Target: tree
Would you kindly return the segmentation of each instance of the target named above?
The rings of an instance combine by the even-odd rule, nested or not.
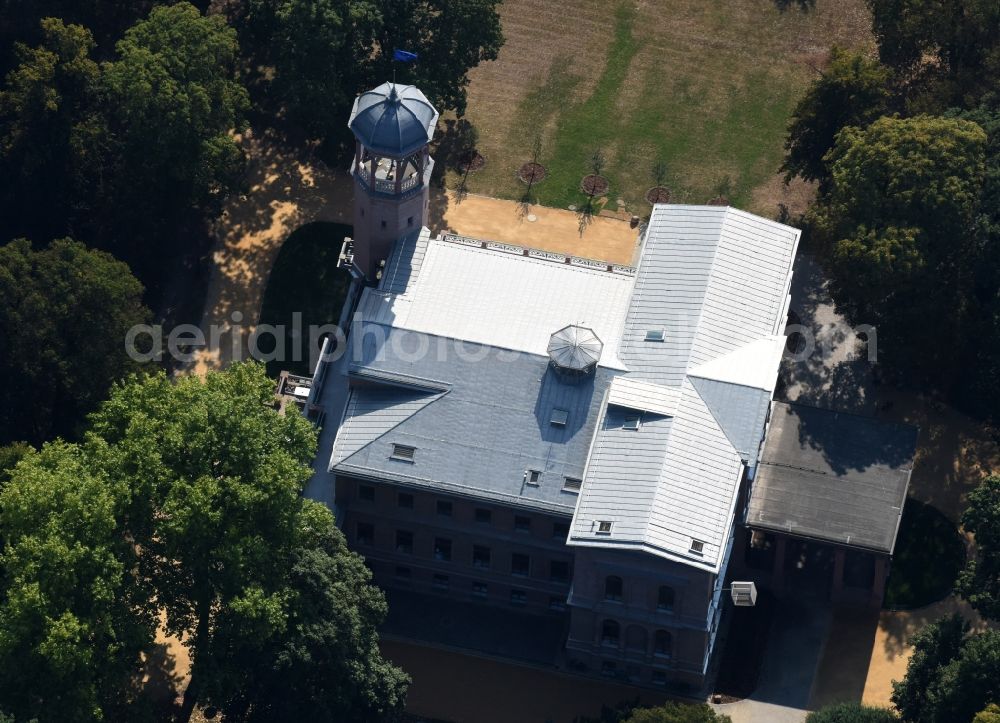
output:
[[[274,685],[270,677],[280,671],[287,683],[289,670],[304,675],[295,689],[310,697],[301,701],[278,700],[274,704],[322,711],[333,705],[344,720],[362,720],[376,699],[387,710],[401,702],[402,674],[381,659],[374,645],[374,628],[385,608],[366,575],[359,573],[329,515],[302,497],[303,484],[310,476],[316,441],[315,428],[300,415],[280,415],[273,407],[273,384],[259,364],[241,364],[200,379],[186,376],[173,383],[161,374],[121,385],[93,417],[88,441],[110,480],[130,488],[129,535],[141,547],[140,568],[153,583],[157,602],[166,610],[166,630],[183,637],[193,656],[191,674],[179,719],[186,722],[198,701],[254,715],[243,701],[257,700],[255,686]],[[324,657],[314,671],[307,662],[313,653]],[[324,652],[319,647],[334,640],[338,647]],[[332,604],[343,605],[333,614]]]
[[[397,68],[400,82],[419,85],[439,110],[453,110],[460,116],[465,113],[468,71],[483,61],[495,59],[503,41],[498,11],[499,0],[248,0],[242,24],[244,37],[257,55],[273,63],[276,72],[272,87],[291,115],[306,131],[325,141],[336,141],[347,137],[341,118],[357,93],[394,78],[393,51],[397,48],[417,52],[421,62]]]
[[[668,702],[662,706],[653,708],[637,708],[623,723],[731,723],[729,716],[717,713],[706,704],[689,704],[673,702]]]
[[[377,647],[377,628],[387,612],[383,594],[371,584],[371,574],[360,557],[348,550],[343,536],[335,527],[328,509],[310,502],[304,511],[299,533],[304,539],[300,547],[292,553],[284,583],[290,594],[285,624],[262,632],[260,623],[241,614],[228,617],[214,637],[214,658],[226,661],[225,670],[237,673],[222,686],[218,700],[227,721],[335,720],[350,712],[349,719],[369,721],[394,719],[404,704],[408,677],[382,658]]]
[[[114,174],[105,199],[104,219],[112,218],[121,241],[133,252],[148,251],[150,240],[163,240],[163,228],[175,228],[179,213],[220,197],[238,185],[245,157],[230,132],[241,129],[249,102],[245,88],[234,78],[238,49],[235,31],[218,15],[204,16],[187,1],[172,5],[154,8],[149,17],[129,29],[117,45],[118,59],[104,66],[103,84],[113,110],[108,121],[114,135]]]
[[[18,43],[16,50],[19,65],[9,73],[0,96],[0,215],[4,220],[2,241],[25,234],[49,238],[68,232],[77,199],[83,194],[89,182],[100,175],[91,172],[103,162],[97,150],[106,128],[99,110],[100,68],[91,56],[94,45],[90,32],[80,25],[66,25],[56,17],[41,20],[42,42],[37,48]]]
[[[1000,705],[992,703],[982,711],[977,714],[973,719],[973,723],[1000,723]]]
[[[995,475],[986,478],[977,488],[968,495],[968,506],[962,517],[963,528],[975,535],[976,556],[967,562],[965,570],[960,574],[957,586],[959,593],[986,618],[1000,621],[1000,476]]]
[[[878,44],[881,61],[911,81],[911,104],[919,110],[942,110],[950,106],[974,107],[984,93],[998,88],[997,80],[1000,69],[1000,6],[993,0],[942,0],[935,2],[920,0],[867,0],[873,15],[873,28]]]
[[[859,703],[843,703],[826,707],[822,709],[809,714],[806,719],[806,723],[894,723],[899,720],[895,713],[888,709],[863,705]]]
[[[41,721],[139,720],[133,704],[142,648],[154,638],[155,618],[141,579],[135,576],[135,549],[127,539],[117,534],[125,490],[96,474],[77,447],[59,441],[23,458],[0,495],[0,529],[7,540],[0,561],[3,574],[0,601],[0,698],[5,709],[19,719],[36,718]]]
[[[105,397],[112,382],[136,367],[125,353],[124,341],[127,330],[146,321],[150,312],[141,304],[142,287],[125,265],[104,252],[91,250],[69,239],[62,239],[36,252],[26,240],[18,240],[0,248],[0,414],[0,444],[20,437],[36,443],[47,440],[54,434],[71,434],[84,415]]]
[[[971,722],[975,716],[989,704],[1000,700],[1000,631],[990,629],[981,633],[972,635],[967,638],[959,655],[941,669],[939,678],[930,693],[931,711],[935,721],[957,721],[961,723]]]
[[[813,210],[814,229],[830,260],[831,288],[838,307],[854,324],[876,324],[879,330],[880,354],[900,373],[916,379],[937,378],[954,360],[962,342],[961,328],[967,308],[973,270],[976,264],[980,238],[979,211],[984,178],[985,133],[978,125],[966,120],[919,116],[912,118],[885,117],[864,129],[849,127],[838,133],[836,145],[825,157],[831,172],[830,189]]]
[[[865,127],[887,111],[890,99],[889,87],[890,73],[886,67],[859,54],[834,47],[831,51],[831,60],[828,68],[809,88],[794,110],[785,143],[786,157],[781,169],[785,174],[786,183],[798,175],[808,181],[820,181],[821,192],[825,190],[829,179],[824,157],[834,145],[837,133],[847,126]]]
[[[975,712],[983,708],[987,701],[967,701],[974,707],[968,717],[938,718],[939,711],[944,710],[943,701],[955,689],[954,672],[956,662],[965,655],[966,635],[969,629],[968,623],[957,613],[936,621],[919,632],[912,640],[913,650],[903,681],[894,681],[891,699],[904,721],[911,723],[937,723],[944,720],[969,721]],[[946,670],[951,671],[948,684],[944,684]]]

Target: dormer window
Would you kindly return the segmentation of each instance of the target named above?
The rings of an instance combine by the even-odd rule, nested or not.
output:
[[[550,420],[551,425],[557,427],[565,427],[568,421],[568,411],[564,409],[554,408],[552,412]]]
[[[537,486],[540,484],[541,470],[527,470],[525,474],[525,482],[529,485],[533,486]]]
[[[663,329],[648,329],[645,334],[645,341],[662,342],[665,340],[665,333]]]
[[[625,417],[623,424],[623,429],[627,430],[634,431],[638,430],[640,426],[640,416],[636,415],[631,415]]]
[[[612,530],[612,521],[601,520],[597,522],[597,528],[596,533],[602,535],[610,535]]]

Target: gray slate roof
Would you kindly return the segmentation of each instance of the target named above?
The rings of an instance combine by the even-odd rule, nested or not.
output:
[[[364,146],[377,153],[398,157],[409,155],[428,143],[432,138],[439,113],[416,86],[398,85],[388,82],[357,96],[347,125]]]
[[[795,404],[775,403],[766,443],[753,487],[747,520],[748,526],[887,553],[892,553],[913,463],[918,432],[915,427]]]
[[[352,385],[345,417],[333,448],[331,470],[341,474],[392,480],[406,484],[570,515],[578,495],[563,490],[565,476],[582,479],[588,451],[606,388],[615,372],[599,367],[594,376],[577,384],[562,383],[549,365],[548,357],[464,343],[458,355],[448,340],[417,332],[369,323],[352,333],[349,351],[352,363],[370,372]],[[391,350],[416,348],[426,344],[431,350],[445,349],[444,359],[434,352],[416,360],[405,360]],[[393,443],[416,447],[412,463],[391,458]],[[568,411],[565,427],[551,424],[553,408]],[[525,471],[534,469],[542,472],[539,486],[525,484]],[[447,378],[447,391],[434,391],[432,386]],[[415,388],[417,379],[424,379],[427,392]],[[394,380],[406,374],[406,386],[398,386]],[[376,341],[384,333],[384,343]]]

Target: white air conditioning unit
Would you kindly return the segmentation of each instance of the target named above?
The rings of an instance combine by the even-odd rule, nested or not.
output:
[[[757,597],[756,583],[752,582],[733,582],[730,589],[732,601],[735,606],[748,607],[755,605]]]

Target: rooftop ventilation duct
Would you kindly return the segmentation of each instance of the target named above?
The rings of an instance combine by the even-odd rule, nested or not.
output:
[[[579,380],[593,372],[602,354],[603,344],[591,328],[574,325],[569,325],[552,334],[547,349],[553,369],[563,378],[572,381]]]

